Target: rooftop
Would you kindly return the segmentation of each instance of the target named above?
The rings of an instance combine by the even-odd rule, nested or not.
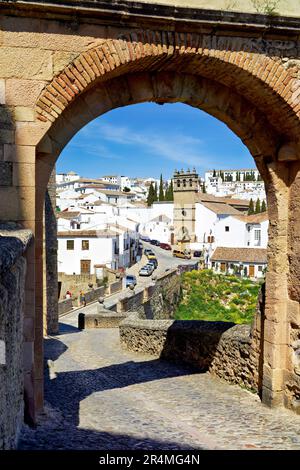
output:
[[[261,263],[267,263],[267,250],[262,248],[235,248],[221,247],[217,247],[214,252],[211,258],[212,261],[238,262]]]
[[[110,238],[114,237],[118,234],[117,233],[111,230],[76,230],[72,231],[61,231],[57,233],[58,237],[63,238]]]

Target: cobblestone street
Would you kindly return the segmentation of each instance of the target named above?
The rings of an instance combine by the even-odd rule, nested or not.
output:
[[[171,364],[153,357],[122,351],[119,344],[118,329],[100,329],[79,331],[75,326],[78,316],[74,313],[64,317],[60,335],[46,340],[45,351],[46,356],[45,413],[40,417],[38,426],[34,431],[25,425],[18,449],[88,449],[92,450],[155,449],[159,450],[190,449],[300,449],[300,417],[286,410],[271,410],[262,405],[256,396],[245,390],[226,384],[206,373],[201,373],[188,367]]]

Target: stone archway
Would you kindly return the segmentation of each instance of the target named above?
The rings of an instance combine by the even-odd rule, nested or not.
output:
[[[116,107],[149,101],[160,103],[178,101],[204,110],[227,124],[243,141],[254,158],[266,184],[270,222],[266,300],[264,328],[263,402],[272,405],[285,403],[290,407],[298,399],[300,387],[299,378],[295,373],[296,343],[299,337],[300,321],[299,317],[298,244],[299,177],[299,155],[300,83],[293,67],[286,70],[279,59],[268,54],[266,45],[244,39],[162,31],[137,31],[127,36],[122,34],[118,39],[108,39],[80,54],[45,86],[36,102],[36,118],[25,130],[31,134],[31,144],[35,151],[34,184],[30,191],[20,195],[23,222],[34,231],[35,247],[28,255],[28,275],[35,279],[35,358],[34,362],[35,382],[33,392],[36,410],[41,408],[43,400],[42,342],[43,320],[43,206],[45,190],[55,162],[61,151],[75,133],[91,120]],[[35,203],[30,202],[33,195]]]

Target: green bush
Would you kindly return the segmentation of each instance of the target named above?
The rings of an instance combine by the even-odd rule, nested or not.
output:
[[[251,323],[255,314],[256,310],[257,299],[261,284],[247,279],[242,279],[232,275],[215,274],[212,270],[204,270],[187,272],[182,275],[182,286],[184,294],[182,300],[175,313],[175,319],[218,321],[225,321],[237,323]]]

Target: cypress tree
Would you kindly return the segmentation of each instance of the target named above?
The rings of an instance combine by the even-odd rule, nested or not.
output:
[[[216,177],[216,172],[214,168],[213,173],[213,177]]]
[[[255,209],[255,213],[259,213],[261,212],[261,208],[260,199],[258,198],[256,202]]]
[[[172,201],[174,200],[173,187],[173,181],[171,178],[171,182],[169,188],[169,199],[167,200]]]
[[[159,192],[159,201],[164,201],[164,195],[163,184],[162,173],[160,177]]]
[[[205,183],[203,183],[202,188],[202,192],[206,194],[206,190]]]
[[[261,206],[261,212],[265,212],[267,210],[266,205],[266,203],[264,199]]]
[[[152,183],[151,181],[150,186],[148,191],[147,202],[148,207],[151,206],[154,201],[154,195],[155,191]]]
[[[164,199],[165,201],[169,201],[169,186],[167,181],[166,186],[166,187],[164,195]]]
[[[250,215],[254,214],[254,203],[252,199],[252,197],[250,200],[248,212],[248,215]]]
[[[153,202],[158,201],[158,191],[157,182],[155,182],[154,193],[154,197]]]

